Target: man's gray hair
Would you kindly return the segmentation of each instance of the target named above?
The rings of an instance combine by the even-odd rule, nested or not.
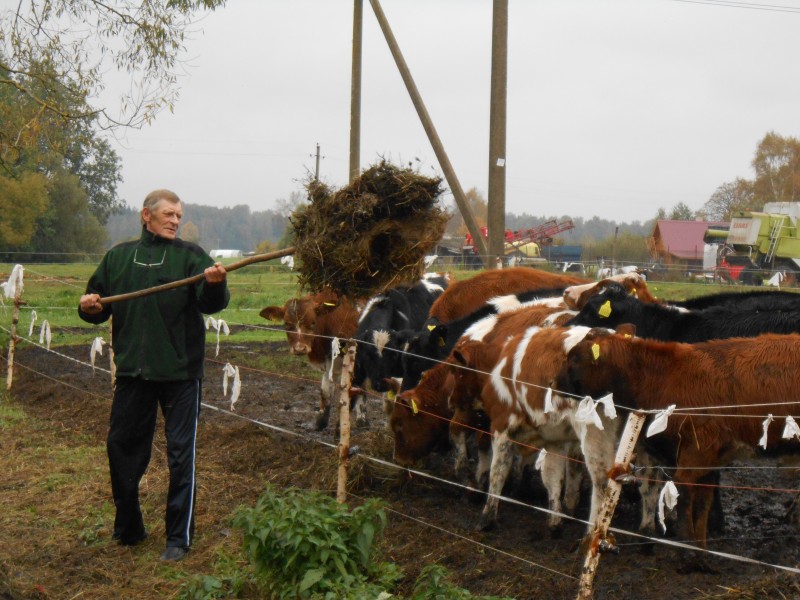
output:
[[[145,198],[143,205],[143,210],[147,209],[152,213],[160,201],[164,200],[173,203],[181,203],[181,201],[177,194],[167,189],[159,189],[151,192]],[[140,218],[143,225],[144,223],[144,218]]]

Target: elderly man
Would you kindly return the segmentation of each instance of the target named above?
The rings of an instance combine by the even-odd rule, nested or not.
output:
[[[139,240],[120,243],[108,251],[87,284],[86,293],[80,298],[79,315],[85,321],[98,325],[113,316],[112,339],[116,376],[107,445],[113,497],[116,509],[113,536],[120,544],[133,546],[143,541],[147,536],[139,502],[139,484],[148,466],[159,404],[164,418],[170,477],[166,513],[166,547],[161,560],[181,560],[189,551],[194,533],[195,481],[195,441],[201,398],[201,381],[203,374],[205,332],[202,313],[213,313],[226,308],[229,299],[224,266],[213,261],[199,246],[176,238],[183,212],[182,204],[177,195],[168,190],[156,190],[146,197],[141,213],[142,231]],[[148,288],[200,274],[205,274],[202,282],[131,300],[102,304],[101,298]]]

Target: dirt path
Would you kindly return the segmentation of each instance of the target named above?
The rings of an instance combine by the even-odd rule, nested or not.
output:
[[[103,598],[169,598],[175,595],[182,573],[210,573],[219,548],[235,549],[240,540],[227,521],[236,505],[253,503],[268,480],[276,485],[335,490],[336,465],[333,450],[315,441],[333,442],[332,429],[317,433],[310,428],[318,397],[318,376],[293,357],[279,376],[258,370],[260,356],[283,351],[283,344],[225,345],[216,359],[210,346],[203,402],[227,411],[229,404],[222,396],[221,365],[227,362],[241,366],[243,385],[235,416],[204,408],[199,438],[198,534],[194,550],[176,573],[156,560],[163,546],[162,511],[166,485],[162,439],[157,439],[150,469],[141,489],[150,538],[143,546],[132,550],[109,543],[112,514],[103,445],[110,401],[108,375],[33,347],[20,347],[13,397],[41,425],[25,429],[27,438],[3,436],[0,440],[4,478],[1,488],[5,510],[0,522],[5,544],[0,545],[0,566],[15,590],[0,598]],[[575,598],[582,560],[571,550],[585,529],[581,523],[567,523],[561,539],[549,539],[544,515],[528,507],[502,503],[498,528],[490,532],[474,532],[482,501],[454,486],[418,476],[408,481],[388,469],[356,457],[350,489],[355,498],[379,496],[389,503],[389,525],[380,544],[386,558],[398,564],[407,574],[399,593],[407,593],[423,565],[437,562],[449,570],[452,581],[476,594],[529,598]],[[708,557],[716,573],[679,574],[677,551],[660,545],[649,555],[637,539],[620,535],[621,555],[601,558],[594,598],[636,599],[685,598],[800,598],[800,578],[759,565]],[[768,491],[724,490],[727,532],[710,543],[710,549],[795,568],[800,557],[797,532],[783,521],[788,495]],[[391,437],[385,428],[378,399],[368,406],[372,422],[369,430],[355,430],[353,442],[362,454],[391,461]],[[722,484],[766,488],[795,488],[794,470],[727,471]],[[638,521],[636,502],[626,497],[620,506],[613,526],[631,530]],[[535,481],[508,492],[526,504],[545,505],[547,499]],[[443,479],[453,478],[445,457],[432,457],[423,468]],[[63,464],[37,458],[40,448],[62,449]],[[295,436],[271,430],[239,417],[260,421],[300,434]],[[92,467],[78,470],[69,460],[80,452]],[[62,350],[84,362],[89,352],[83,347]],[[584,518],[589,507],[582,502],[578,516]],[[756,465],[771,466],[775,461],[755,461]]]

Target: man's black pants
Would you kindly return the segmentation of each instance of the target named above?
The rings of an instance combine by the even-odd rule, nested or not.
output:
[[[114,536],[123,543],[133,543],[145,537],[145,528],[139,502],[139,485],[149,463],[159,404],[165,420],[165,429],[170,477],[166,513],[166,546],[190,547],[194,533],[195,473],[195,456],[197,423],[200,409],[201,387],[199,379],[185,381],[155,382],[132,377],[117,377],[115,387],[107,445],[113,497],[116,508]]]

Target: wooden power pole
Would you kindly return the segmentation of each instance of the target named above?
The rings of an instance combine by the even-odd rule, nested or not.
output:
[[[494,0],[493,7],[491,83],[490,102],[489,164],[488,185],[488,251],[494,259],[504,255],[506,163],[507,82],[508,22],[508,0]]]

